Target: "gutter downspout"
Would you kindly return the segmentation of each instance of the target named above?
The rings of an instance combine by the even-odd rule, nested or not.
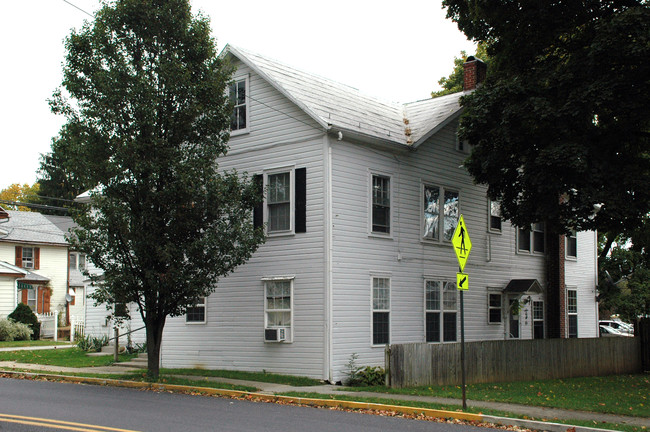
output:
[[[324,356],[323,373],[325,378],[331,383],[333,376],[332,370],[333,358],[332,346],[333,334],[333,320],[332,265],[332,219],[332,148],[328,134],[326,133],[323,138],[324,165],[323,169],[325,193],[324,194],[324,208],[326,209],[324,213],[324,249],[325,254],[324,295],[324,302],[325,306],[324,315],[325,322],[324,335]]]

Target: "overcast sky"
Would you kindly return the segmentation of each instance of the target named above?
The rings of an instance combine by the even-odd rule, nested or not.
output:
[[[475,45],[467,40],[454,23],[446,19],[439,0],[331,0],[320,2],[285,0],[242,0],[225,2],[220,0],[191,0],[194,14],[200,10],[210,18],[219,51],[229,43],[278,60],[289,65],[353,86],[370,95],[401,102],[420,100],[429,97],[430,92],[439,88],[437,80],[451,72],[454,57],[462,50],[473,53]],[[4,66],[0,69],[1,100],[0,106],[0,190],[14,183],[34,183],[40,155],[49,151],[52,137],[56,136],[64,120],[50,113],[47,100],[62,80],[61,65],[65,55],[63,41],[73,28],[80,28],[85,20],[92,19],[83,10],[91,14],[99,8],[98,0],[3,0],[0,11],[0,57]]]

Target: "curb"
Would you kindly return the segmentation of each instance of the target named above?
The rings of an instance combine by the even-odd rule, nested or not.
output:
[[[422,415],[427,417],[452,419],[506,426],[516,426],[539,431],[562,432],[618,432],[613,430],[570,425],[565,424],[496,416],[396,405],[388,405],[373,403],[346,401],[330,399],[304,398],[233,390],[218,389],[214,388],[171,384],[150,383],[102,378],[82,377],[63,375],[13,371],[0,371],[0,374],[35,377],[54,378],[61,381],[107,386],[165,391],[174,391],[205,394],[258,401],[273,402],[279,402],[317,407],[333,407],[377,411],[391,411],[397,413],[411,415]]]

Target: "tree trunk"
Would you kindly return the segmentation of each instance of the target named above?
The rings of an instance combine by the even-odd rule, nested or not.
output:
[[[157,380],[159,376],[160,364],[160,351],[162,340],[162,336],[165,323],[165,317],[161,319],[147,319],[145,323],[146,325],[147,348],[148,362],[148,375],[152,380]]]

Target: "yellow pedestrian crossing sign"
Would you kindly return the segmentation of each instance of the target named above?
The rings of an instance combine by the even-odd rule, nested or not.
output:
[[[469,284],[468,279],[468,275],[464,273],[457,273],[457,289],[460,290],[468,290],[468,286]]]
[[[467,260],[472,246],[468,231],[464,221],[463,215],[461,214],[452,239],[452,244],[459,263],[460,271],[463,272]]]

